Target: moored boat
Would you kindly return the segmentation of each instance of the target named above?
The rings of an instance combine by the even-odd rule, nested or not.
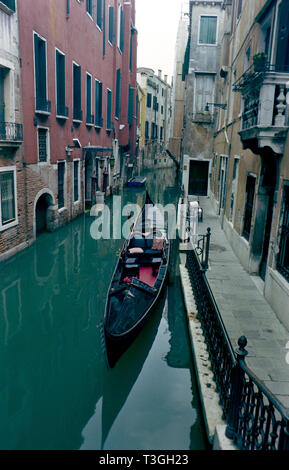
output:
[[[153,311],[159,298],[167,277],[170,252],[170,243],[168,239],[167,231],[164,226],[163,214],[156,208],[147,193],[145,203],[134,225],[129,238],[124,244],[121,252],[108,290],[104,321],[104,334],[108,367],[113,367],[119,358],[130,345],[139,333],[147,319]]]
[[[128,181],[127,186],[130,187],[141,187],[145,185],[146,181],[146,177],[140,176],[135,176],[137,177],[130,178]]]

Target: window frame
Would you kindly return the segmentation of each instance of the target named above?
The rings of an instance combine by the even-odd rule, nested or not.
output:
[[[15,226],[18,225],[18,208],[17,187],[17,176],[16,172],[17,172],[16,166],[9,166],[5,167],[0,167],[0,174],[3,173],[13,173],[14,195],[14,206],[15,218],[9,222],[3,224],[2,221],[2,207],[1,188],[0,191],[0,232],[2,232]]]
[[[198,37],[198,43],[197,41],[198,46],[215,47],[218,45],[218,41],[219,25],[219,16],[216,14],[207,14],[203,13],[199,15]],[[201,26],[201,19],[204,17],[212,17],[216,18],[216,42],[214,43],[202,43],[200,42]]]
[[[38,165],[44,166],[50,163],[50,128],[45,126],[40,125],[38,126],[37,127],[37,151]],[[46,132],[46,141],[47,157],[46,161],[40,161],[39,158],[39,129],[44,129]]]
[[[80,166],[81,168],[80,161],[82,161],[78,158],[73,160],[73,200],[74,204],[78,204],[80,201]],[[77,194],[78,198],[76,200],[75,197],[75,189],[76,191],[75,182],[75,166],[76,162],[78,164],[77,175]]]
[[[85,83],[86,81],[86,88],[85,86],[86,92],[86,125],[89,126],[94,126],[94,115],[92,114],[93,92],[92,87],[93,79],[92,75],[88,72],[86,72],[86,78]],[[90,103],[88,103],[88,77],[90,77]],[[90,115],[88,116],[88,109],[88,105],[90,105]],[[88,121],[88,117],[91,118]]]
[[[73,61],[72,62],[72,119],[74,122],[81,123],[83,122],[83,118],[81,102],[82,98],[81,87],[82,86],[81,79],[81,74],[82,72],[81,67],[77,62]],[[80,119],[75,118],[74,113],[75,109],[74,90],[75,83],[74,76],[74,66],[80,68],[80,109],[77,111],[80,111],[80,114],[82,118]]]
[[[96,24],[97,28],[101,31],[103,30],[103,0],[96,0]],[[99,18],[101,23],[100,25],[98,22]],[[99,14],[99,10],[100,8],[100,12]],[[100,14],[100,18],[99,17]]]
[[[102,128],[103,126],[103,82],[97,79],[96,78],[94,83],[95,95],[94,103],[95,113],[95,127],[98,128]],[[99,94],[97,95],[96,92],[96,83],[98,83],[98,87],[99,89],[101,88],[101,100],[98,101],[98,108],[96,105],[96,99],[98,96],[99,99]],[[98,122],[97,120],[98,118]]]
[[[107,88],[107,92],[106,107],[106,131],[111,131],[112,129],[112,90],[109,88]],[[110,115],[109,117],[108,111],[109,95],[110,97]],[[108,125],[109,123],[110,125],[110,126]]]
[[[66,182],[67,174],[66,161],[64,160],[60,160],[58,161],[57,162],[57,195],[58,211],[59,213],[65,210],[66,210]],[[59,165],[62,164],[64,165],[63,184],[63,206],[59,207]]]
[[[34,78],[34,95],[35,107],[35,111],[37,114],[50,115],[50,107],[48,99],[48,91],[49,87],[48,78],[48,71],[47,50],[47,39],[40,35],[40,34],[33,30],[32,32],[33,36],[33,56]],[[39,104],[38,102],[39,96],[37,99],[37,90],[36,59],[35,40],[35,36],[37,36],[45,45],[45,66],[46,70],[45,85],[46,89],[45,90],[45,98],[47,106],[47,110],[40,109],[37,105]]]
[[[108,42],[112,47],[115,43],[115,11],[114,6],[110,5],[108,7]],[[112,13],[112,20],[111,18],[111,11]]]
[[[66,114],[66,110],[68,111],[66,105],[66,54],[61,51],[60,49],[56,48],[55,49],[55,82],[56,94],[55,92],[56,100],[56,118],[67,119],[68,119],[68,112]],[[58,84],[57,65],[57,53],[63,56],[64,58],[64,101],[63,105],[64,109],[64,114],[59,113],[58,104]]]

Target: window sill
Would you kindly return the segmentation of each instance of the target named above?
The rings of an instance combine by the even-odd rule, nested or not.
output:
[[[44,115],[44,116],[48,116],[52,113],[50,111],[38,110],[37,108],[35,111],[35,114]]]
[[[94,123],[92,123],[86,122],[86,126],[89,127],[94,127],[95,126]]]
[[[73,123],[80,124],[83,122],[82,120],[74,119],[73,118]]]
[[[18,219],[16,219],[12,221],[11,222],[4,225],[0,225],[0,232],[2,232],[11,228],[16,227],[14,226],[18,225]]]
[[[68,116],[62,115],[58,115],[57,113],[56,118],[57,119],[63,120],[67,120],[70,118]]]
[[[59,214],[67,210],[67,208],[65,207],[61,207],[63,208],[59,208],[58,211]]]

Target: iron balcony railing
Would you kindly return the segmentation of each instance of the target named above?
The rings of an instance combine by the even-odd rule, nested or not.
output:
[[[0,141],[9,142],[22,142],[23,140],[23,128],[22,124],[19,124],[7,122],[0,122]]]
[[[190,279],[196,302],[199,318],[205,338],[216,385],[223,411],[223,417],[227,421],[226,434],[228,438],[232,439],[240,450],[289,450],[289,412],[247,366],[245,361],[247,340],[244,336],[239,339],[238,344],[239,348],[234,351],[229,338],[218,308],[206,277],[206,268],[199,257],[197,248],[188,252],[186,266],[188,270]],[[206,252],[206,239],[201,249]]]
[[[51,101],[45,100],[37,100],[36,103],[36,113],[41,113],[50,114],[51,112]]]
[[[67,106],[58,104],[57,107],[57,117],[60,118],[68,118],[69,114],[69,108]]]

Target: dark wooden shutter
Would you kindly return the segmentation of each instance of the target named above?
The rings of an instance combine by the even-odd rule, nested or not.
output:
[[[285,72],[289,72],[289,0],[283,0],[279,8],[279,23],[277,44],[276,67],[276,71]]]
[[[116,83],[116,102],[115,115],[118,119],[120,117],[120,113],[121,97],[121,70],[119,69],[117,70]]]
[[[134,95],[134,89],[130,86],[129,87],[128,107],[128,124],[131,125],[132,125],[133,119],[133,113]]]
[[[124,47],[124,12],[122,8],[121,9],[120,27],[120,50],[123,51]]]
[[[111,128],[111,92],[108,88],[107,90],[107,130],[110,130]]]
[[[56,65],[57,87],[57,114],[63,116],[65,115],[65,56],[58,51],[56,51]]]
[[[35,78],[36,84],[35,82],[36,94],[36,105],[37,109],[42,110],[46,110],[47,99],[46,98],[47,87],[46,68],[46,42],[40,38],[36,33],[34,36],[35,68]]]
[[[114,7],[109,7],[109,40],[111,44],[114,44],[115,38],[115,20]]]

